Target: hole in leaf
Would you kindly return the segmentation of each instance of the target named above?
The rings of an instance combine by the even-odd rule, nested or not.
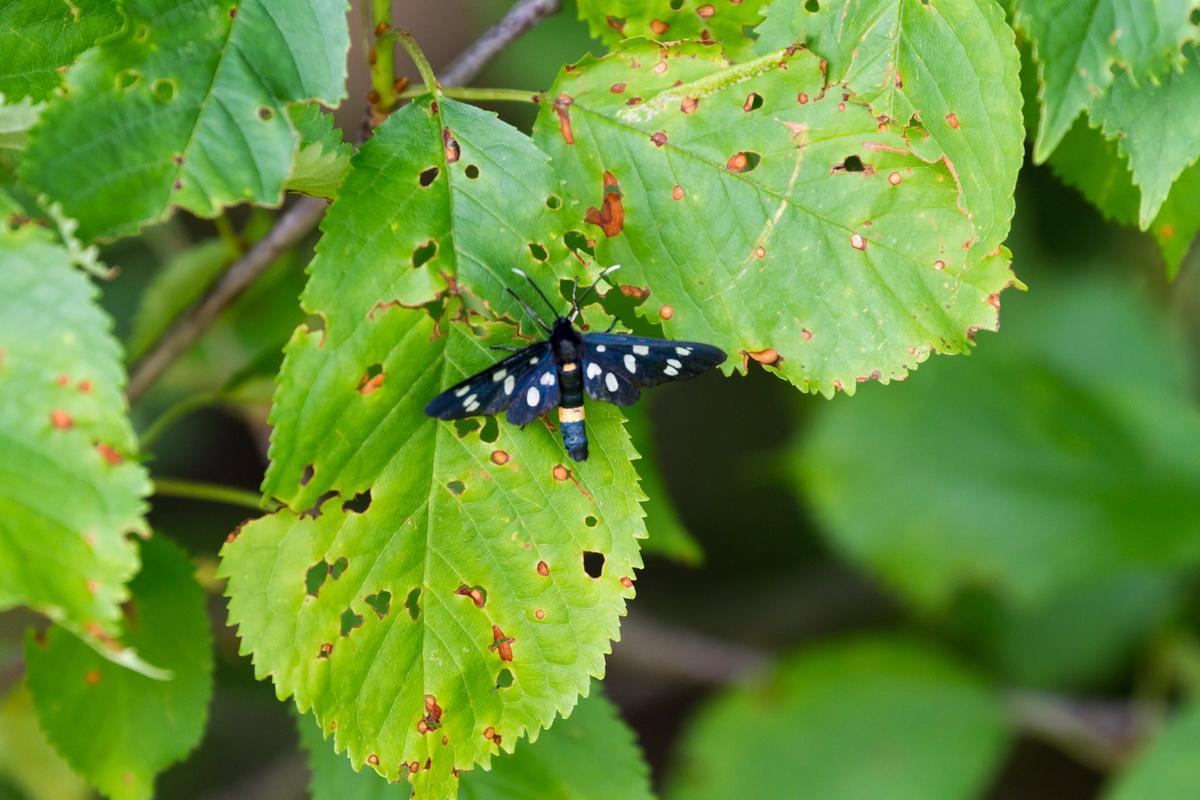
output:
[[[683,5],[683,0],[670,0],[669,5],[671,9],[676,11],[681,9]]]
[[[548,253],[545,247],[538,243],[529,243],[529,249],[534,259],[541,262],[544,262],[548,260]]]
[[[314,465],[308,463],[304,468],[299,482],[300,486],[306,486],[315,475],[315,470]]]
[[[805,4],[805,8],[808,12],[813,13],[817,13],[820,9],[820,5],[818,0],[808,0]]]
[[[582,558],[584,571],[590,578],[599,579],[602,575],[605,562],[605,557],[602,553],[591,551],[585,551]]]
[[[743,106],[743,110],[748,112],[759,109],[763,104],[763,98],[757,92],[752,92],[747,96]]]
[[[467,178],[473,180],[479,178],[480,171],[477,165],[470,164],[465,167],[464,173]]]
[[[263,121],[268,121],[272,119],[274,115],[273,110],[265,106],[261,106],[258,111],[258,117]]]
[[[379,617],[381,619],[385,618],[390,612],[391,593],[382,589],[380,592],[366,596],[365,601]]]
[[[419,176],[419,186],[426,187],[430,186],[437,177],[440,171],[440,169],[436,166],[432,166],[421,172]]]
[[[385,376],[384,371],[381,364],[376,363],[368,366],[362,377],[358,386],[358,391],[364,395],[372,393],[383,384]]]
[[[561,198],[555,195],[550,195],[546,201],[546,206],[551,209],[554,210],[561,208],[562,204]]]
[[[593,252],[590,246],[587,238],[582,232],[572,230],[567,232],[564,236],[563,241],[570,250],[574,251],[583,252],[591,256]]]
[[[306,574],[305,580],[306,590],[306,594],[313,597],[318,597],[320,589],[330,574],[330,565],[323,560],[310,567]]]
[[[369,509],[372,498],[370,489],[367,489],[345,502],[342,507],[344,512],[351,513],[364,513]]]
[[[761,161],[761,154],[753,151],[744,151],[735,154],[728,159],[726,166],[730,171],[740,173],[746,173],[755,169]]]
[[[588,515],[585,519],[585,525],[590,528],[594,527],[598,524],[598,520],[596,517]]]
[[[414,269],[419,268],[433,258],[437,251],[438,247],[437,241],[432,239],[414,249],[412,260]]]
[[[348,559],[344,556],[337,559],[329,568],[329,573],[334,580],[338,580],[348,567]]]
[[[176,84],[174,80],[168,79],[159,79],[154,82],[151,87],[151,91],[155,98],[163,102],[169,102],[174,99],[176,92]]]
[[[456,436],[461,439],[470,433],[480,429],[483,425],[478,417],[472,417],[453,421],[456,431]],[[494,417],[487,417],[490,422]]]
[[[333,651],[333,643],[324,643],[319,647],[318,659],[329,659]]]
[[[499,431],[499,424],[495,416],[487,416],[484,421],[479,434],[481,440],[486,443],[493,443],[498,439]]]
[[[140,25],[134,33],[134,39],[138,42],[144,42],[149,38],[150,30],[149,25]]]
[[[116,80],[117,88],[121,90],[129,90],[135,87],[141,81],[141,73],[136,70],[128,69],[118,73]]]
[[[421,591],[421,587],[416,587],[410,591],[405,601],[405,607],[412,620],[417,620],[420,614],[420,608],[419,603]]]
[[[502,668],[498,675],[496,683],[497,689],[502,689],[510,687],[514,682],[514,677],[511,671],[506,668]]]
[[[856,155],[850,155],[845,159],[841,165],[841,169],[847,172],[863,172],[865,169],[864,165],[860,157]]]
[[[340,621],[341,625],[341,637],[347,637],[354,628],[360,627],[364,623],[364,618],[360,615],[356,614],[349,608],[342,613]]]
[[[1190,15],[1190,22],[1194,25],[1200,25],[1200,8],[1196,8],[1198,9],[1193,9]]]
[[[447,483],[447,487],[450,492],[456,495],[460,495],[466,490],[466,485],[461,481],[454,480]]]
[[[483,608],[487,602],[487,591],[481,586],[468,586],[464,584],[455,591],[456,595],[468,597],[477,608]]]
[[[307,517],[312,519],[316,519],[320,517],[324,503],[337,496],[337,491],[330,490],[321,494],[310,508],[300,513],[300,517]]]

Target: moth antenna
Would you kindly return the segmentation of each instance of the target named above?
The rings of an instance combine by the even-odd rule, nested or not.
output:
[[[510,288],[506,287],[505,291],[515,299],[521,307],[531,318],[537,322],[540,327],[548,333],[551,333],[550,329],[547,325],[533,309],[519,296]]]
[[[534,281],[523,271],[517,268],[513,268],[513,272],[525,279],[546,304],[555,318],[559,317],[555,307]]]
[[[582,298],[576,298],[572,312],[569,318],[572,323],[581,311],[581,307],[595,291],[600,281],[604,279],[610,274],[620,269],[620,265],[611,265],[600,272],[596,280],[583,294]]]

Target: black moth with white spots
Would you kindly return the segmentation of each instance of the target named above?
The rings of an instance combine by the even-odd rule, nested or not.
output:
[[[427,415],[448,421],[475,415],[492,415],[505,411],[509,422],[523,426],[557,406],[565,446],[574,461],[584,461],[588,455],[583,403],[583,392],[592,398],[625,406],[637,401],[642,387],[693,378],[724,362],[726,353],[707,344],[640,337],[616,333],[580,333],[573,325],[582,301],[577,298],[568,317],[557,316],[551,328],[532,309],[518,298],[524,310],[550,334],[548,340],[530,345],[435,397],[424,410]],[[553,308],[546,296],[530,281],[536,292]],[[601,279],[619,267],[613,266],[601,272]],[[583,300],[597,287],[599,280],[586,291]]]

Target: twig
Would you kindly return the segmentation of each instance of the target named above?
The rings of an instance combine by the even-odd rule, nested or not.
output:
[[[238,296],[283,252],[301,240],[317,226],[325,210],[326,202],[311,198],[302,198],[282,215],[270,233],[256,244],[232,266],[201,301],[177,321],[134,368],[127,391],[130,402],[136,402],[154,383],[203,333]],[[558,10],[562,0],[521,0],[502,19],[462,53],[444,70],[442,78],[447,85],[462,85],[476,77],[489,60],[542,19]]]
[[[241,507],[257,511],[262,511],[259,494],[230,486],[156,477],[153,481],[156,496],[199,500]]]
[[[127,391],[130,402],[136,402],[166,370],[176,360],[188,350],[234,300],[260,276],[284,252],[299,242],[315,228],[325,211],[325,200],[304,197],[282,215],[272,230],[227,270],[201,301],[181,317],[134,368]]]
[[[561,6],[561,0],[521,0],[507,14],[457,57],[441,72],[440,82],[448,86],[464,85],[473,80],[491,60],[512,42],[543,19],[557,12]]]
[[[634,670],[705,686],[720,686],[734,683],[768,667],[773,659],[769,654],[741,645],[653,620],[641,614],[624,619],[621,628],[621,640],[613,650],[612,662]]]

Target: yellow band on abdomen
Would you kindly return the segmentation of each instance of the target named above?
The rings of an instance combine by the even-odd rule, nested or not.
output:
[[[584,420],[585,416],[585,411],[583,405],[577,407],[571,408],[560,407],[558,411],[559,422],[579,422]]]

